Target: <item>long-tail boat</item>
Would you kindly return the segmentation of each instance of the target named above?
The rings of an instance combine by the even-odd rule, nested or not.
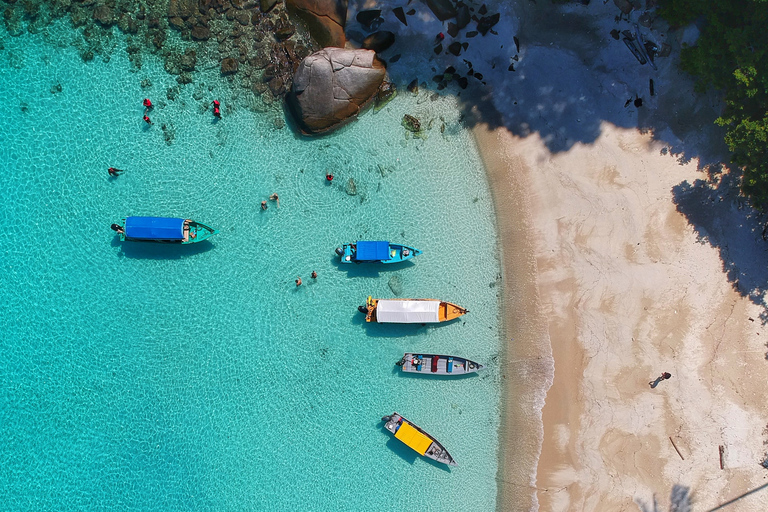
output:
[[[181,244],[188,244],[197,243],[205,240],[217,232],[215,229],[203,224],[189,219],[156,217],[141,217],[133,216],[122,219],[122,224],[113,224],[112,227],[120,236],[121,241],[130,241],[164,243]]]
[[[345,244],[334,251],[339,255],[341,263],[352,263],[375,262],[388,264],[406,261],[422,253],[420,250],[400,244],[396,244],[386,241],[360,241],[350,244]]]
[[[358,310],[366,315],[366,322],[391,323],[434,323],[451,321],[467,313],[467,309],[452,303],[433,299],[374,299],[369,296],[365,306],[359,306]]]
[[[400,367],[403,372],[431,375],[452,376],[463,375],[476,372],[485,368],[483,365],[467,359],[456,356],[429,354],[405,353],[401,360],[395,364]]]
[[[446,449],[432,436],[411,422],[404,418],[395,411],[392,415],[381,418],[385,423],[385,428],[393,434],[396,438],[421,455],[442,463],[452,466],[457,466],[456,462]]]

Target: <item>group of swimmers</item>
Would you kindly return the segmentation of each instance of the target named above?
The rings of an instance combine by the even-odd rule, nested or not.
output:
[[[297,276],[297,278],[295,281],[297,287],[301,286],[302,284],[302,280],[300,276]],[[313,270],[311,273],[311,277],[312,279],[316,279],[317,277],[317,272]]]
[[[269,196],[269,200],[275,201],[277,205],[278,209],[279,207],[279,197],[277,193],[274,193]],[[268,207],[268,206],[266,201],[262,201],[261,204],[261,209],[265,211]]]
[[[150,99],[146,98],[142,101],[145,108],[143,119],[147,124],[151,125],[153,124],[147,113],[154,108],[154,107]],[[215,100],[211,103],[214,107],[213,114],[217,119],[221,119],[220,102],[217,100]]]

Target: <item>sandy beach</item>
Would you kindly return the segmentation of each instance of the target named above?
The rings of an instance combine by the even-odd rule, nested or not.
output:
[[[474,131],[493,190],[504,263],[504,317],[508,344],[504,372],[507,388],[501,457],[499,509],[560,511],[679,510],[687,502],[696,510],[709,510],[741,496],[728,510],[765,511],[768,488],[744,495],[768,483],[768,471],[763,466],[768,438],[765,317],[766,243],[762,238],[763,221],[738,195],[735,180],[717,163],[724,158],[720,132],[711,124],[719,108],[715,99],[693,95],[691,82],[676,71],[674,57],[659,63],[658,73],[638,66],[631,55],[608,36],[616,8],[610,5],[600,9],[564,11],[560,30],[548,22],[546,31],[529,29],[544,18],[537,6],[521,14],[522,40],[528,42],[518,72],[526,73],[527,87],[512,92],[516,99],[497,106],[505,123],[483,123],[482,114]],[[593,27],[601,40],[563,48],[569,25]],[[654,36],[678,49],[688,32],[659,33]],[[556,92],[561,108],[540,96],[543,90]],[[649,97],[646,87],[649,77],[655,79],[658,93]],[[568,68],[570,76],[557,81],[550,72]],[[623,102],[644,95],[641,108]],[[542,402],[543,433],[535,427]],[[540,457],[531,456],[533,444],[540,443]],[[672,375],[668,380],[656,380],[665,371]]]

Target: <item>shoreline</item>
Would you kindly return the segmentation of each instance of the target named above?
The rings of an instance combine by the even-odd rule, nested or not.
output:
[[[549,339],[539,305],[537,285],[537,270],[527,192],[528,169],[519,160],[512,162],[508,151],[512,143],[512,135],[503,128],[490,131],[486,125],[477,125],[472,131],[478,151],[483,162],[494,205],[502,279],[503,301],[500,307],[501,334],[506,342],[502,344],[502,367],[501,420],[499,433],[497,510],[536,510],[538,502],[535,490],[536,468],[542,445],[541,411],[546,393],[551,384],[554,370]],[[537,432],[535,436],[520,436],[519,431]]]

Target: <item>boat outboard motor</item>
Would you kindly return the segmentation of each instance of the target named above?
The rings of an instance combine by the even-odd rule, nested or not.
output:
[[[359,312],[367,315],[368,314],[368,310],[366,306],[358,306],[358,310]]]
[[[345,253],[344,252],[343,248],[339,247],[335,249],[336,254],[340,256],[341,256]]]
[[[119,232],[122,230],[122,226],[113,223],[110,227],[111,227],[111,229],[117,232]]]

